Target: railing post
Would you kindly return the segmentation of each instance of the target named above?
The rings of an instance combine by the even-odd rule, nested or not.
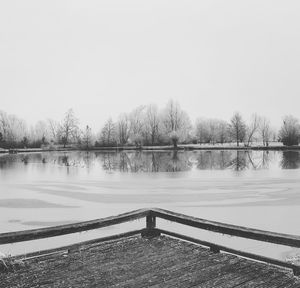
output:
[[[212,245],[209,247],[211,252],[216,253],[220,253],[220,247],[216,245]]]
[[[146,216],[146,229],[152,229],[156,228],[156,217],[151,215],[147,215],[149,216]]]
[[[144,237],[151,238],[155,237],[160,236],[160,232],[156,229],[156,217],[149,213],[150,214],[146,216],[146,228],[142,231],[141,236]]]
[[[300,267],[296,267],[298,268],[293,268],[293,272],[294,276],[300,276]]]

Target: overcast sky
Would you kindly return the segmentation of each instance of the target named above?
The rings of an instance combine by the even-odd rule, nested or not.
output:
[[[16,114],[31,123],[40,119],[52,118],[61,119],[68,108],[73,108],[83,125],[88,124],[97,130],[110,115],[114,118],[121,112],[127,112],[141,104],[156,103],[162,108],[170,98],[177,99],[193,120],[198,117],[216,117],[228,120],[234,111],[240,111],[246,119],[254,112],[267,116],[278,127],[285,113],[300,116],[300,1],[251,0],[247,1],[201,1],[175,0],[99,1],[40,1],[10,1],[0,0],[0,110]]]

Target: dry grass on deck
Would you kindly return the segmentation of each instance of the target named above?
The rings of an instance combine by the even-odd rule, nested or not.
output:
[[[113,241],[84,246],[81,246],[80,250],[72,251],[67,254],[58,254],[27,260],[24,267],[20,267],[13,271],[0,272],[0,287],[73,287],[199,287],[286,287],[300,287],[300,281],[289,271],[222,253],[215,254],[206,249],[196,245],[167,237],[159,237],[151,239],[147,239],[137,236]]]

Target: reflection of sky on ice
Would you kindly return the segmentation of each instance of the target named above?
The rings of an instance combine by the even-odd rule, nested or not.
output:
[[[228,151],[202,151],[176,152],[169,151],[165,152],[123,152],[119,153],[81,152],[64,152],[0,155],[0,227],[3,232],[58,225],[108,216],[144,207],[159,207],[198,217],[245,226],[280,232],[300,235],[300,229],[296,219],[299,219],[300,189],[300,157],[298,152]]]

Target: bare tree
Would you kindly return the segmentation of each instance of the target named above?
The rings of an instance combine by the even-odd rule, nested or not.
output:
[[[140,106],[136,108],[129,114],[130,130],[130,138],[133,143],[137,146],[141,146],[142,144],[142,136],[144,128],[144,114],[145,106]]]
[[[227,141],[228,139],[228,125],[225,121],[217,119],[198,119],[196,123],[196,133],[195,133],[197,138],[200,143],[223,143]]]
[[[103,145],[107,146],[111,146],[115,145],[117,141],[116,142],[117,137],[116,130],[116,126],[112,119],[110,117],[106,122],[104,126],[101,131],[100,136],[100,140]]]
[[[24,137],[28,135],[28,130],[25,121],[19,118],[14,115],[10,115],[2,111],[0,111],[0,130],[2,141],[2,145],[5,145],[6,148],[13,147],[20,145]]]
[[[270,121],[264,117],[263,117],[261,121],[260,130],[260,132],[264,147],[265,146],[269,146],[269,142],[271,138],[273,133],[272,132],[270,126]]]
[[[118,141],[121,145],[125,145],[128,141],[130,133],[130,125],[129,118],[127,114],[121,114],[119,117],[117,124],[117,131]]]
[[[2,140],[3,142],[7,140],[9,131],[9,125],[8,116],[4,111],[0,111],[0,131],[2,136]]]
[[[49,132],[50,135],[49,135],[52,141],[54,142],[58,141],[60,129],[60,125],[59,122],[56,121],[51,119],[48,119],[47,122],[48,122]]]
[[[160,130],[160,120],[157,106],[152,104],[148,106],[147,105],[146,110],[144,122],[144,133],[146,138],[149,136],[152,145],[153,145],[158,142]]]
[[[82,134],[82,142],[85,148],[85,149],[89,149],[92,145],[93,138],[92,129],[87,125],[84,130]]]
[[[30,144],[30,146],[35,147],[40,147],[43,145],[47,144],[50,137],[49,136],[49,129],[48,124],[44,121],[38,121],[35,125],[30,128],[28,140]]]
[[[247,146],[249,146],[253,139],[256,133],[259,131],[261,123],[261,119],[257,114],[253,114],[251,118],[251,121],[248,127],[247,128]]]
[[[240,142],[243,142],[246,134],[246,126],[243,120],[241,115],[237,112],[236,112],[231,119],[229,126],[229,131],[232,138],[236,141],[238,147]]]
[[[179,141],[185,141],[189,135],[190,129],[191,129],[191,125],[190,120],[186,112],[182,110],[178,103],[173,100],[170,100],[167,104],[167,105],[164,111],[163,110],[162,122],[164,126],[165,131],[169,137],[173,144],[174,148],[176,148]]]
[[[287,146],[293,145],[297,145],[299,144],[300,134],[300,127],[299,120],[293,116],[289,115],[291,116],[285,116],[283,120],[283,124],[279,132],[279,136],[280,140],[284,145],[289,145]]]
[[[218,129],[217,127],[218,133],[218,142],[222,144],[228,141],[229,137],[228,136],[228,123],[226,121],[220,120],[218,122]]]
[[[215,144],[217,141],[217,136],[218,130],[217,132],[218,125],[217,120],[213,119],[211,119],[208,121],[209,129],[209,141],[211,144]]]
[[[79,126],[78,128],[79,121],[75,116],[73,110],[71,109],[69,109],[66,113],[64,118],[60,127],[60,133],[59,131],[61,142],[63,143],[64,147],[65,148],[67,144],[68,144],[72,141],[77,140],[79,135]]]
[[[196,122],[195,129],[195,133],[197,140],[201,143],[208,143],[209,141],[209,136],[210,134],[208,121],[205,119],[197,119]]]
[[[49,137],[49,132],[47,123],[44,121],[39,121],[35,124],[34,129],[36,140],[40,140],[44,145],[46,142]]]

